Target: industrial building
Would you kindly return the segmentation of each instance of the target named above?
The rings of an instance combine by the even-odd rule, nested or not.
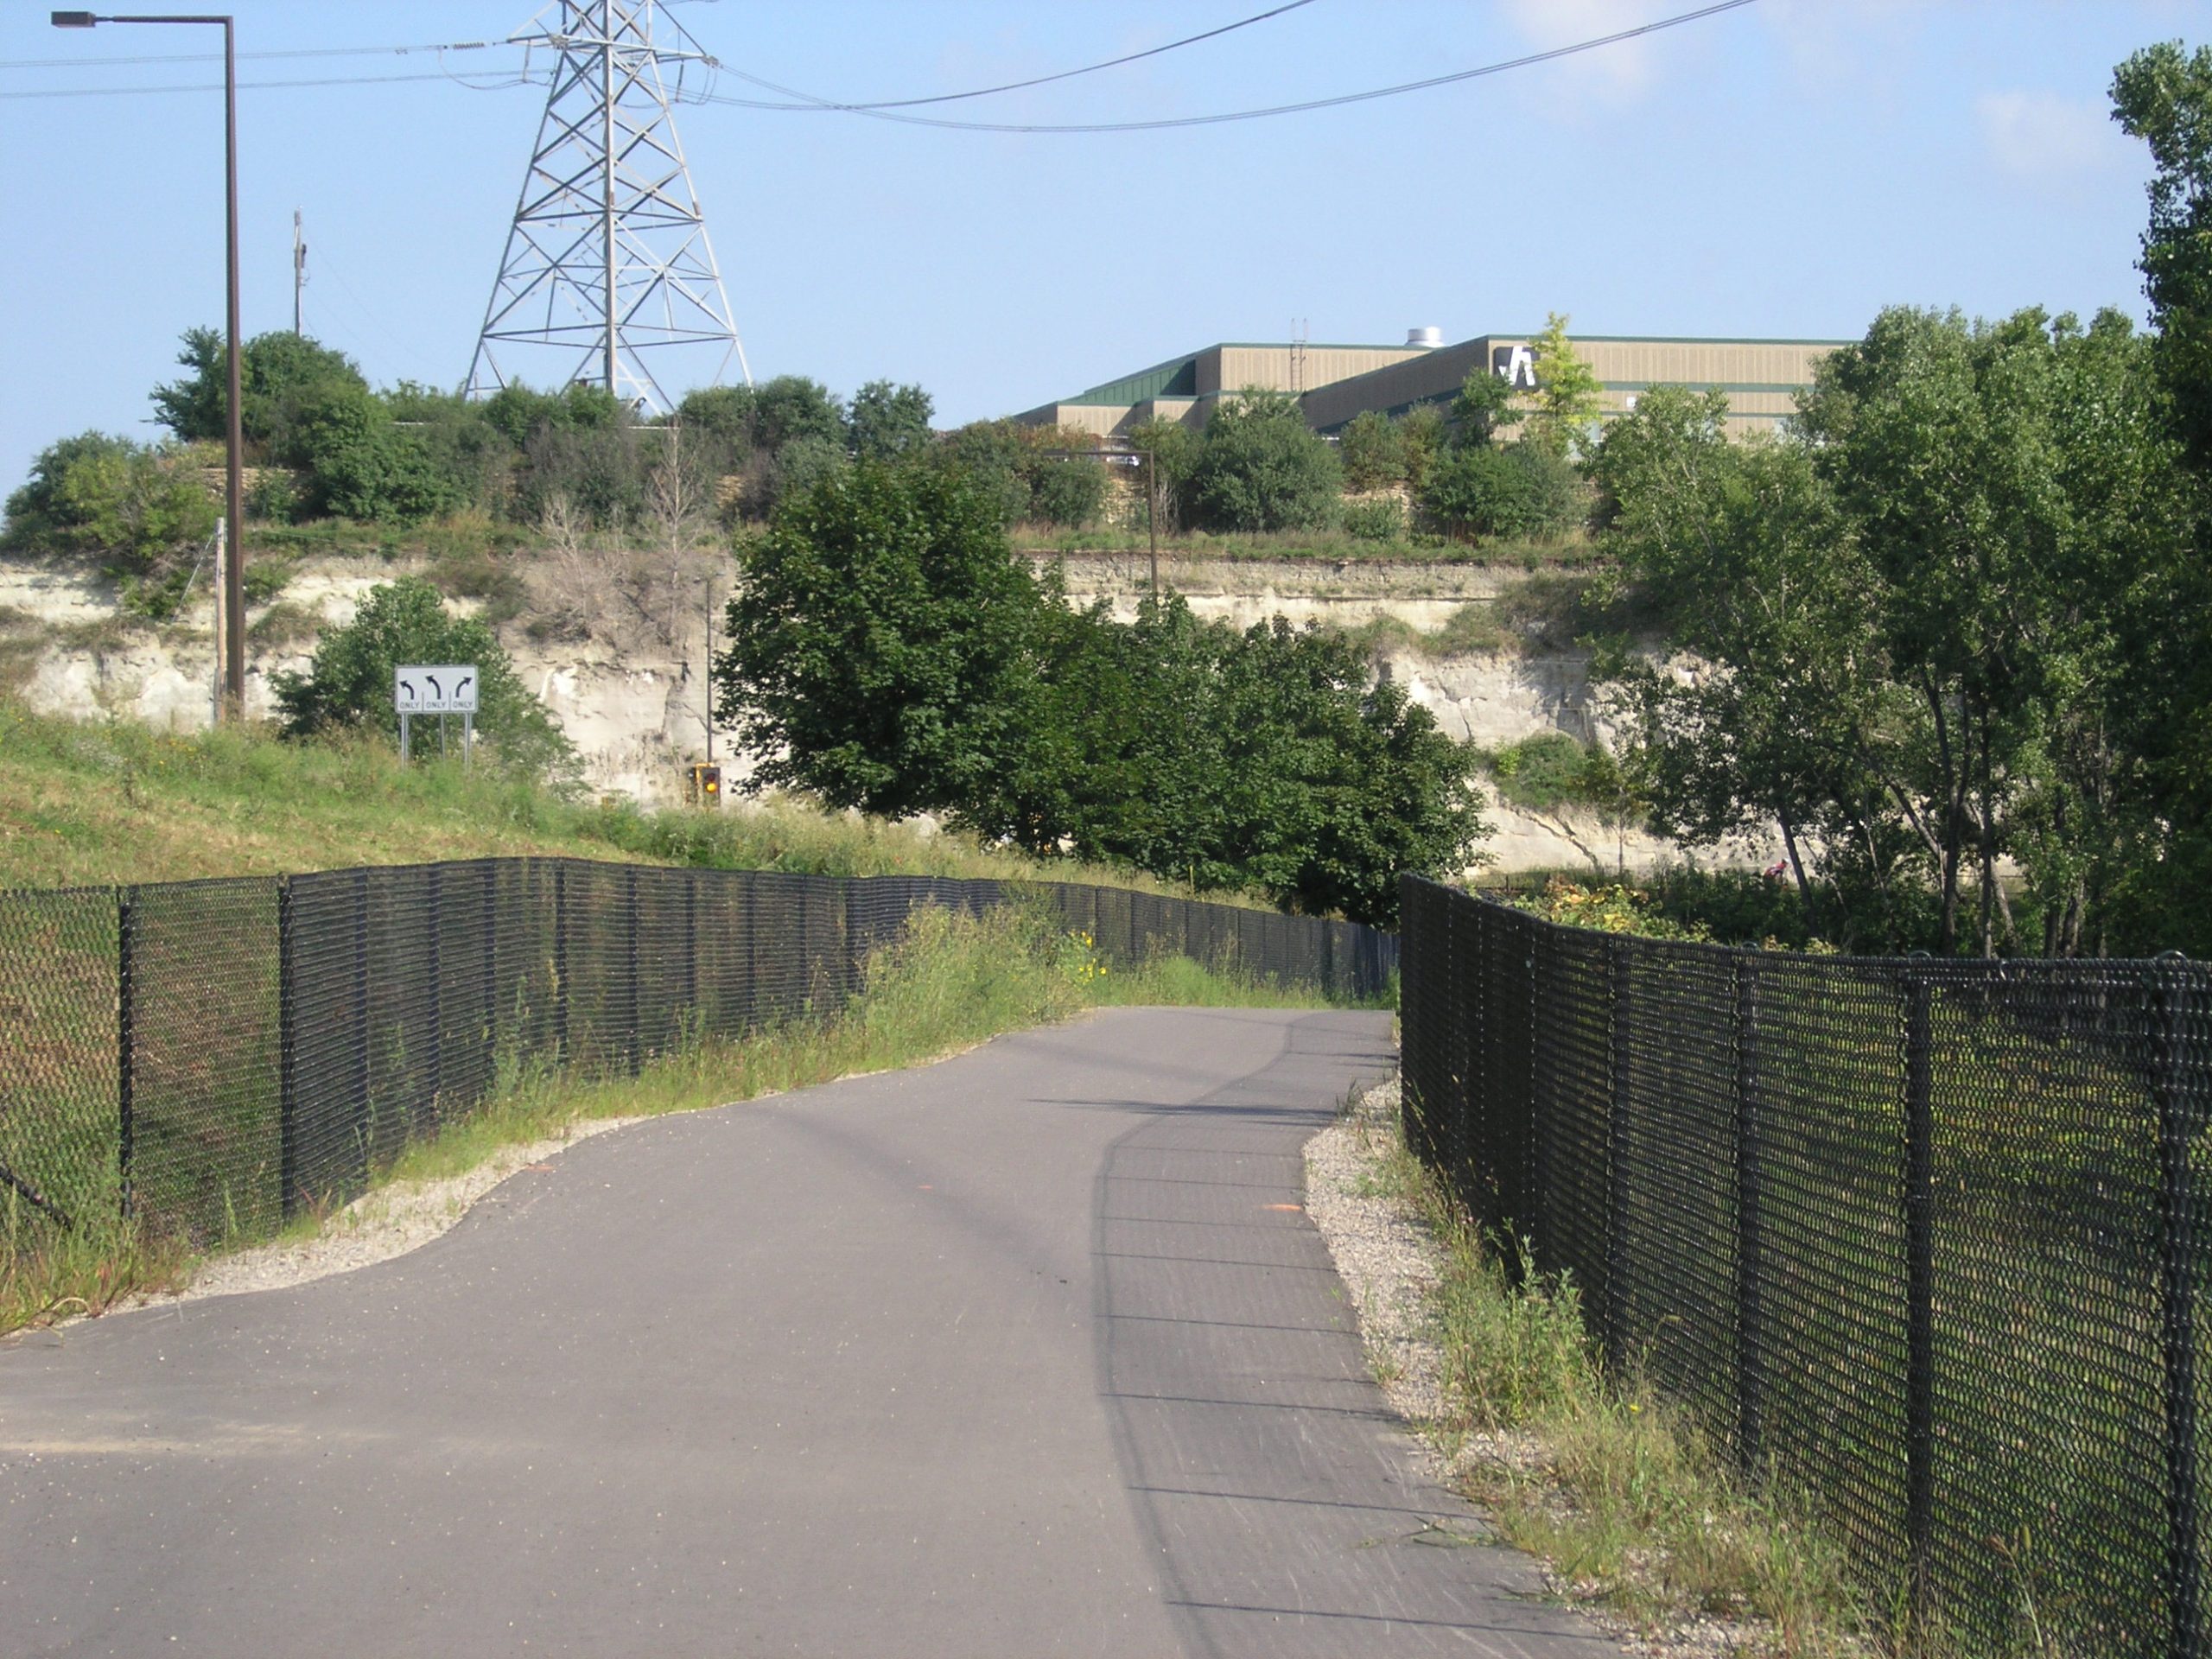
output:
[[[1395,416],[1423,404],[1447,405],[1470,372],[1484,366],[1524,390],[1535,389],[1531,335],[1484,335],[1446,346],[1436,328],[1421,328],[1399,345],[1230,342],[1213,345],[1117,378],[1016,416],[1026,424],[1066,426],[1108,437],[1154,418],[1203,426],[1218,398],[1253,386],[1297,396],[1310,426],[1332,435],[1364,410]],[[1810,383],[1815,364],[1841,340],[1573,336],[1573,347],[1594,371],[1602,386],[1601,418],[1632,410],[1640,394],[1656,385],[1719,390],[1727,395],[1732,429],[1766,429],[1794,411],[1794,395]]]

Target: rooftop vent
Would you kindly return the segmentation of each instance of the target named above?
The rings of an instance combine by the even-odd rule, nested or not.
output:
[[[1408,332],[1406,343],[1408,347],[1428,349],[1440,348],[1443,343],[1441,329],[1435,326],[1412,328]]]

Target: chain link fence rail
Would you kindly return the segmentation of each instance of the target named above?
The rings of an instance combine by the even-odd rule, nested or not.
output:
[[[975,914],[1020,899],[1047,906],[1067,930],[1091,934],[1099,957],[1124,971],[1166,953],[1351,999],[1384,994],[1395,968],[1395,937],[1357,925],[1087,886],[907,877],[853,878],[621,866],[567,859],[513,858],[103,889],[0,893],[0,1249],[34,1248],[43,1236],[120,1217],[203,1244],[266,1237],[301,1209],[355,1197],[408,1146],[482,1102],[528,1067],[565,1066],[594,1075],[634,1074],[656,1056],[704,1039],[737,1039],[771,1023],[832,1014],[859,990],[871,953],[899,938],[918,906]]]
[[[2202,1325],[2209,1264],[2201,1215],[2212,1093],[2212,969],[2197,963],[1823,958],[1619,937],[1564,926],[1411,876],[1402,881],[1404,1076],[1408,1140],[1494,1236],[1526,1242],[1536,1268],[1569,1276],[1610,1363],[1637,1369],[1689,1408],[1755,1484],[1775,1481],[1808,1501],[1909,1616],[1975,1648],[2195,1659],[2205,1654]]]

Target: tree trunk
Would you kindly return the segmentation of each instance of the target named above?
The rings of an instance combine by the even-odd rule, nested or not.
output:
[[[1798,847],[1791,815],[1784,810],[1777,814],[1784,840],[1786,851],[1796,887],[1808,924],[1813,915],[1813,899]]]

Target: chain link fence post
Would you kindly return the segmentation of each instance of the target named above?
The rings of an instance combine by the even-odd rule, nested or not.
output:
[[[1603,1344],[1608,1359],[1618,1366],[1626,1357],[1628,1328],[1629,1138],[1630,1101],[1632,1080],[1630,1046],[1630,941],[1618,936],[1609,942],[1607,958],[1610,1080],[1606,1127],[1606,1224]]]
[[[127,887],[118,888],[118,1191],[120,1216],[127,1222],[133,1213],[136,1121],[135,1081],[136,1062],[135,999],[136,888]]]
[[[625,887],[626,969],[629,1075],[634,1077],[641,1074],[643,1058],[640,954],[640,918],[639,869],[635,865],[626,867]]]
[[[427,1039],[429,1050],[428,1121],[434,1125],[438,1120],[438,1099],[443,1090],[444,1058],[443,1054],[442,915],[443,864],[433,864],[428,871],[426,976],[428,992]]]
[[[1932,1611],[1934,1482],[1933,1149],[1931,984],[1927,971],[1909,963],[1899,970],[1904,1085],[1901,1181],[1906,1274],[1905,1437],[1905,1519],[1911,1617],[1916,1630],[1926,1632]]]
[[[1737,1447],[1739,1465],[1748,1478],[1761,1484],[1766,1359],[1762,1300],[1760,1093],[1759,1066],[1759,969],[1756,955],[1741,950],[1732,954],[1735,1004],[1734,1142],[1736,1188]]]
[[[294,1213],[300,1185],[300,1141],[297,1039],[298,954],[292,878],[286,874],[277,880],[279,1079],[279,1213],[287,1221]]]
[[[2196,1079],[2188,1061],[2190,969],[2177,955],[2161,957],[2149,974],[2153,1086],[2158,1116],[2160,1276],[2164,1381],[2169,1652],[2176,1659],[2194,1659],[2203,1651],[2199,1579],[2195,1306],[2197,1254],[2191,1150],[2202,1115]]]
[[[503,866],[499,861],[487,860],[481,864],[481,992],[485,1013],[482,1039],[486,1049],[478,1072],[485,1090],[492,1087],[499,1073],[498,1055],[501,1013],[499,983],[499,877]],[[526,860],[515,868],[527,879],[528,863]]]
[[[573,1060],[569,1047],[569,1014],[571,994],[568,957],[569,917],[567,887],[568,861],[564,858],[556,861],[554,868],[554,909],[552,948],[554,983],[554,1064],[563,1067]]]

